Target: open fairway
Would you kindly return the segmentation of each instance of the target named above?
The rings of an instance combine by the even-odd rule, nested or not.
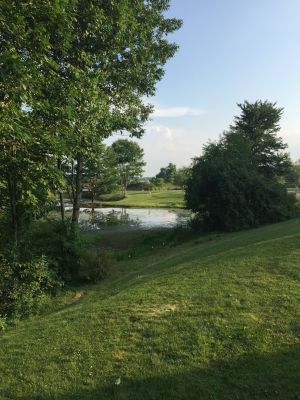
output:
[[[300,399],[300,219],[238,233],[200,237],[173,248],[156,249],[143,256],[118,262],[110,278],[91,288],[87,296],[50,314],[34,317],[4,331],[0,337],[0,399],[46,400],[103,399],[229,399]]]
[[[119,200],[114,200],[115,196],[114,195],[108,196],[110,195],[103,196],[104,200],[106,200],[101,202],[101,206],[131,207],[142,207],[173,208],[184,208],[184,190],[166,190],[162,191],[155,191],[151,192],[143,191],[128,191],[126,198]]]

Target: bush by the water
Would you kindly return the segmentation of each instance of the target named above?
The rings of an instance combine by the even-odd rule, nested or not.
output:
[[[61,282],[53,271],[49,268],[48,259],[44,256],[36,257],[29,261],[22,261],[13,255],[7,257],[0,255],[0,317],[7,317],[20,318],[39,311],[42,306],[47,302],[49,294],[53,294],[61,284]]]
[[[8,242],[6,252],[2,243],[0,249],[0,331],[4,326],[7,319],[19,319],[40,312],[42,308],[48,304],[51,296],[65,284],[94,283],[103,279],[107,274],[112,263],[112,259],[109,253],[97,251],[92,245],[94,237],[72,232],[69,225],[50,220],[33,222],[20,239],[17,252]]]
[[[112,259],[111,255],[107,252],[101,251],[89,251],[85,250],[80,254],[73,272],[73,277],[76,281],[85,283],[96,283],[102,280],[107,276],[112,264]]]
[[[59,274],[64,281],[71,283],[95,283],[100,281],[107,275],[111,265],[112,259],[109,253],[95,249],[92,245],[94,238],[87,235],[82,235],[78,232],[74,233],[65,226],[57,224],[54,231],[55,246],[51,248],[55,250],[52,256],[53,263]]]
[[[46,254],[49,260],[49,268],[57,273],[57,274],[65,283],[74,284],[90,282],[96,283],[105,277],[109,271],[112,259],[108,252],[100,251],[93,246],[95,240],[95,236],[78,232],[73,230],[71,225],[66,222],[63,224],[57,221],[50,220],[47,222],[39,222],[32,226],[31,231],[27,233],[27,245],[34,254]]]

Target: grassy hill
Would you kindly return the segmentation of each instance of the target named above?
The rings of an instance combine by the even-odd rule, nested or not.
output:
[[[300,399],[300,220],[296,219],[288,222],[233,234],[199,237],[174,248],[154,249],[144,256],[119,262],[110,278],[89,290],[88,295],[75,298],[74,302],[46,315],[38,316],[10,328],[0,335],[0,399],[27,400],[108,399],[231,399]]]

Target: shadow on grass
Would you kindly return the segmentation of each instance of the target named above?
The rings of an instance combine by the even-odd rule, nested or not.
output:
[[[77,382],[78,389],[67,393],[58,394],[54,393],[48,394],[34,394],[28,397],[21,397],[22,400],[70,400],[90,400],[95,399],[100,400],[108,399],[121,400],[125,399],[132,400],[172,400],[176,399],[203,400],[210,399],[221,400],[225,399],[252,400],[270,399],[295,400],[300,399],[300,347],[296,347],[274,354],[254,355],[239,359],[233,362],[223,363],[213,363],[206,369],[193,368],[188,370],[181,369],[178,373],[170,375],[162,371],[160,375],[137,379],[131,379],[120,376],[121,384],[115,384],[119,376],[111,377],[113,382],[109,385],[98,383],[97,388],[90,388],[81,382]],[[143,370],[143,374],[148,372]]]

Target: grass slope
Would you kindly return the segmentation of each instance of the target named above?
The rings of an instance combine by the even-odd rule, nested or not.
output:
[[[166,190],[162,191],[155,191],[151,192],[139,191],[127,191],[127,197],[121,200],[114,200],[114,195],[111,196],[111,200],[109,196],[102,196],[106,200],[100,203],[103,206],[113,206],[136,207],[146,207],[169,208],[184,208],[184,190]]]
[[[175,248],[153,251],[148,256],[120,262],[114,276],[93,288],[90,294],[77,303],[60,309],[56,312],[25,321],[3,333],[0,338],[0,399],[48,399],[82,399],[218,399],[299,399],[300,385],[300,219],[244,232],[196,239]]]

